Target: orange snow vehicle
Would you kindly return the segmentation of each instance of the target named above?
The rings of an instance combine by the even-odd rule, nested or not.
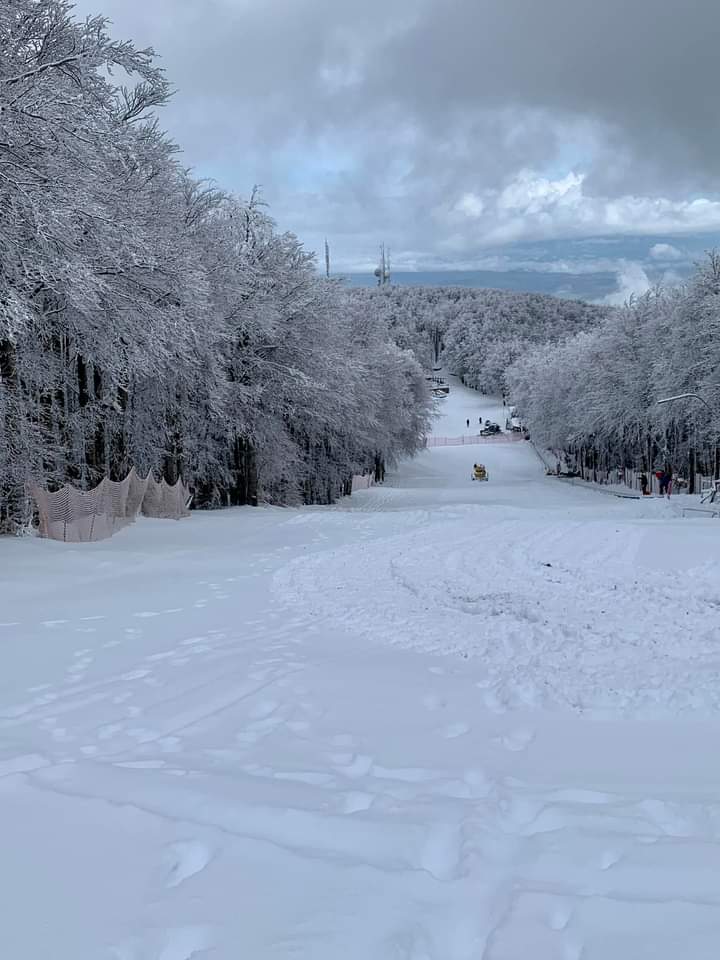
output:
[[[472,477],[471,478],[472,480],[485,481],[489,480],[488,475],[486,468],[483,464],[474,464]]]

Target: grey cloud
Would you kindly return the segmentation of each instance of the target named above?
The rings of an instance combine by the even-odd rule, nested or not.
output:
[[[627,193],[681,200],[693,192],[711,197],[720,186],[717,162],[720,134],[714,90],[719,12],[715,0],[408,0],[367,0],[359,5],[340,0],[78,0],[78,14],[103,12],[114,21],[113,33],[156,47],[179,93],[163,120],[197,169],[242,192],[260,181],[279,221],[313,243],[325,232],[333,233],[352,257],[372,239],[385,238],[399,250],[469,254],[482,247],[489,223],[454,218],[453,209],[461,196],[500,190],[525,168],[562,175],[582,169],[584,194],[611,199]],[[544,213],[528,226],[527,236],[568,229],[566,219],[555,226]],[[318,159],[322,152],[349,157],[345,169],[327,174]],[[287,177],[294,156],[305,173]],[[577,233],[603,226],[578,220]],[[506,234],[525,229],[520,219]]]
[[[417,116],[431,116],[442,126],[479,104],[498,108],[510,105],[538,108],[597,119],[637,154],[635,158],[654,168],[663,161],[651,151],[660,145],[686,157],[704,184],[717,184],[716,159],[720,136],[717,101],[713,94],[720,12],[714,0],[605,0],[500,0],[488,4],[470,0],[452,0],[430,5],[426,16],[404,35],[397,35],[381,53],[369,78],[369,90],[391,89]]]

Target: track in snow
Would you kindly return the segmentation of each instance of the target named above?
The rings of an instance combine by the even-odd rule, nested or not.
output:
[[[714,958],[720,919],[720,782],[714,771],[720,677],[714,635],[720,601],[713,522],[683,523],[667,516],[663,504],[617,502],[547,480],[526,444],[495,444],[482,451],[492,479],[485,485],[468,481],[474,453],[457,447],[427,451],[376,487],[328,509],[241,511],[194,517],[186,523],[142,522],[104,544],[68,546],[38,542],[1,542],[0,733],[1,953],[16,960],[55,956],[77,960],[168,960],[302,957],[395,960],[596,960]],[[466,417],[502,417],[491,401],[454,385],[437,430],[446,436],[462,431]]]

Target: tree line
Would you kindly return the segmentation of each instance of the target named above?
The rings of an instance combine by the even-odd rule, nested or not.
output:
[[[0,529],[8,530],[28,520],[27,481],[91,487],[106,475],[118,480],[133,466],[173,481],[181,474],[195,493],[195,505],[328,503],[349,490],[352,473],[372,470],[381,478],[386,465],[421,448],[432,416],[425,375],[439,361],[485,392],[509,391],[538,442],[599,468],[664,466],[689,475],[720,473],[720,311],[720,259],[712,254],[683,288],[652,292],[619,310],[542,295],[476,289],[397,287],[352,290],[318,276],[314,259],[292,233],[278,231],[258,193],[242,199],[197,178],[183,165],[179,147],[161,130],[156,114],[172,93],[152,51],[111,39],[102,16],[78,23],[67,0],[6,0],[0,7]],[[699,392],[713,409],[687,403],[657,406],[660,395]]]
[[[687,283],[671,289],[657,289],[611,312],[594,327],[560,343],[542,345],[517,360],[507,371],[506,382],[530,425],[534,437],[546,447],[567,453],[578,466],[603,471],[625,467],[649,471],[663,469],[687,480],[689,492],[695,492],[697,474],[720,478],[720,255],[711,252]],[[701,400],[688,399],[660,405],[657,400],[685,393],[699,394]]]
[[[152,469],[172,483],[180,474],[195,492],[195,505],[326,503],[347,491],[352,473],[383,466],[420,448],[431,416],[423,367],[405,333],[338,284],[318,277],[313,258],[291,233],[278,231],[258,193],[244,200],[198,179],[184,167],[178,146],[160,129],[156,113],[172,93],[153,51],[112,39],[102,16],[77,22],[67,0],[6,0],[0,7],[0,528],[7,530],[27,520],[27,480],[90,487],[107,475],[119,480],[133,466],[141,472]]]
[[[507,394],[518,408],[534,440],[580,470],[596,471],[598,475],[624,468],[650,472],[662,469],[686,480],[691,493],[697,489],[697,475],[720,477],[720,254],[710,253],[686,283],[670,288],[658,288],[617,308],[543,295],[465,288],[384,287],[357,293],[366,302],[374,303],[388,325],[429,365],[441,351],[443,366],[486,393]],[[692,392],[702,397],[659,405],[658,399]]]

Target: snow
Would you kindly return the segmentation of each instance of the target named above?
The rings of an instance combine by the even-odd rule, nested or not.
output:
[[[716,746],[720,732],[720,583],[717,520],[679,518],[664,501],[621,500],[548,478],[528,443],[432,448],[391,475],[385,485],[358,492],[333,508],[239,510],[195,515],[185,522],[143,521],[100,544],[67,545],[37,540],[0,540],[0,955],[18,960],[223,960],[307,957],[316,960],[616,960],[714,959],[720,927],[720,775]],[[453,382],[436,434],[459,436],[481,415],[504,423],[502,407]],[[489,483],[469,482],[474,459],[488,465]]]

